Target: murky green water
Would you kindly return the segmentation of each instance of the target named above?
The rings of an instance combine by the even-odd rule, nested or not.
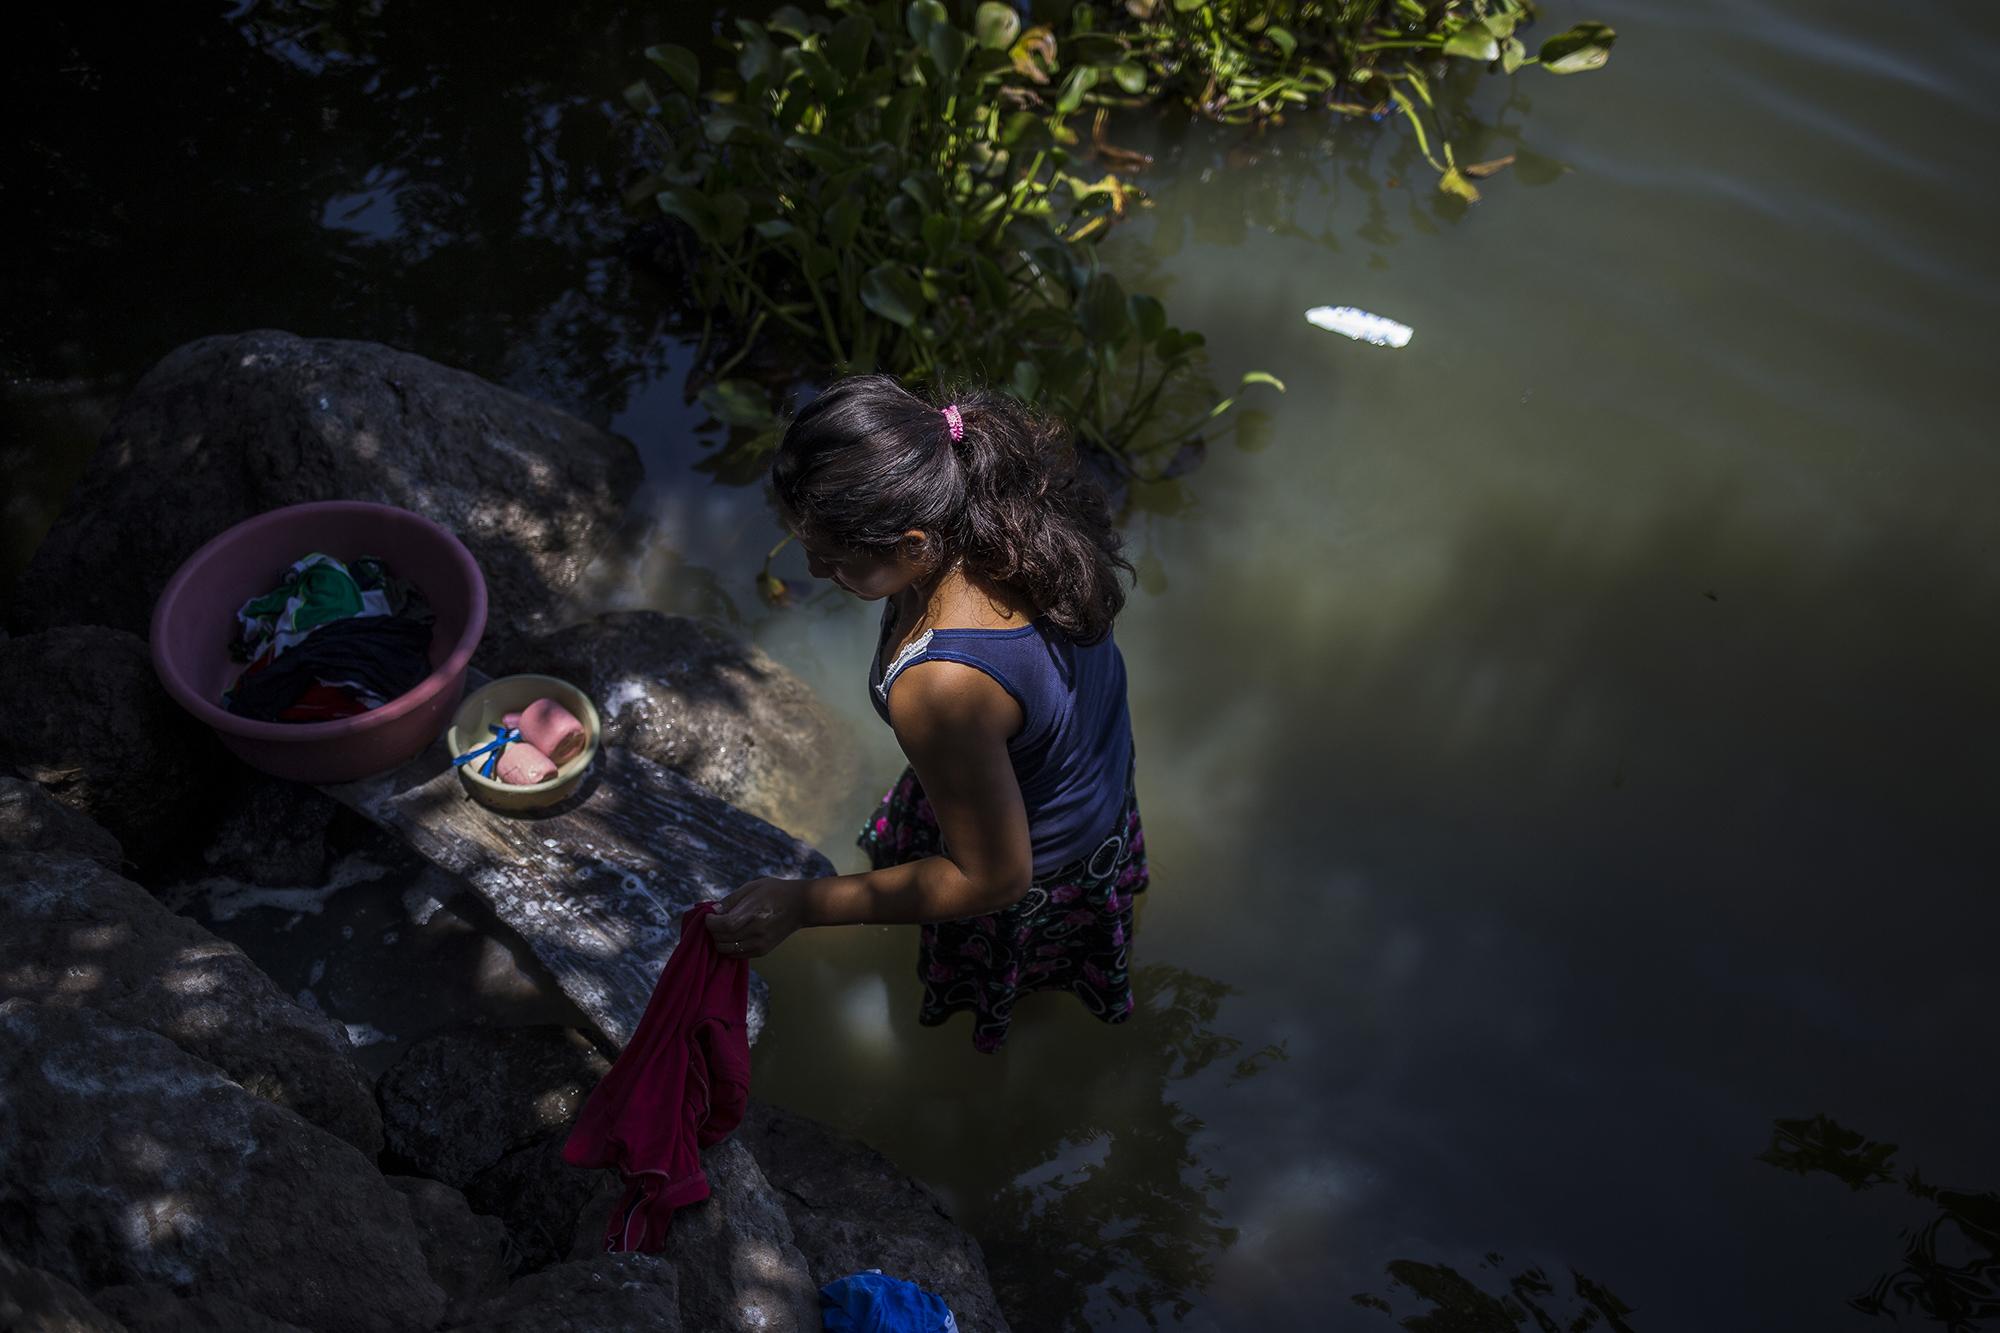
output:
[[[1210,337],[1218,380],[1263,367],[1291,386],[1253,442],[1145,495],[1128,531],[1147,578],[1123,621],[1154,877],[1136,934],[1142,1013],[1105,1028],[1062,995],[1025,999],[1004,1057],[977,1056],[962,1026],[918,1028],[913,928],[808,932],[769,959],[774,1024],[757,1051],[757,1093],[851,1128],[939,1189],[983,1240],[1020,1329],[1245,1329],[1537,1327],[1493,1303],[1511,1290],[1559,1319],[1620,1307],[1634,1330],[1862,1328],[1848,1298],[1951,1269],[1995,1321],[2000,1227],[1976,1217],[2000,1182],[1994,758],[2000,742],[2000,457],[1986,423],[2000,273],[1991,253],[2000,33],[1967,5],[1897,17],[1854,3],[1549,4],[1552,25],[1597,16],[1622,34],[1604,75],[1466,84],[1467,152],[1523,155],[1472,210],[1441,199],[1399,135],[1300,123],[1253,145],[1207,130],[1131,125],[1116,137],[1158,150],[1153,209],[1110,245],[1118,270]],[[524,43],[436,7],[386,5],[330,64],[245,28],[305,22],[290,6],[69,42],[9,188],[44,235],[8,258],[6,325],[10,567],[18,564],[103,415],[144,365],[189,336],[261,325],[390,341],[550,397],[631,436],[647,454],[656,545],[606,580],[606,600],[733,617],[848,714],[882,784],[901,761],[862,697],[872,609],[828,597],[779,615],[757,604],[748,578],[775,532],[754,493],[708,487],[657,299],[619,265],[598,171],[615,168],[600,108],[666,21],[588,8]],[[1879,1184],[1820,1129],[1792,1171],[1766,1160],[1780,1120],[1821,1115],[1900,1150]],[[1315,304],[1358,304],[1415,326],[1408,349],[1372,350],[1307,326]],[[160,94],[156,115],[108,123],[137,87]],[[816,830],[845,869],[859,864],[843,830]],[[174,176],[199,209],[147,195]]]

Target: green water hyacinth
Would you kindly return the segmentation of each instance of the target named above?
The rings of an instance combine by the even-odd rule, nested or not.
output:
[[[1607,24],[1585,22],[1547,39],[1531,52],[1523,35],[1537,14],[1527,0],[1127,0],[1102,14],[1083,4],[1072,11],[1071,23],[1115,35],[1140,77],[1121,81],[1138,100],[1174,97],[1198,113],[1227,123],[1248,124],[1272,119],[1292,110],[1326,110],[1360,117],[1394,111],[1408,122],[1427,161],[1440,173],[1439,189],[1472,202],[1480,197],[1470,178],[1480,173],[1460,166],[1432,93],[1433,80],[1454,61],[1466,61],[1509,76],[1531,65],[1561,75],[1597,69],[1606,64],[1617,34]]]
[[[1171,325],[1158,299],[1126,290],[1098,259],[1094,242],[1144,196],[1116,173],[1080,174],[1067,119],[1082,109],[1097,67],[1075,62],[1046,27],[1025,28],[1011,5],[972,6],[963,28],[939,0],[899,3],[831,0],[819,14],[786,5],[763,23],[740,18],[719,41],[726,63],[710,68],[686,48],[658,45],[645,53],[662,76],[633,83],[625,98],[647,130],[648,172],[627,198],[677,219],[696,244],[688,274],[709,320],[703,331],[704,403],[738,433],[732,474],[746,476],[778,436],[766,389],[733,373],[762,338],[829,374],[880,368],[916,381],[964,374],[1002,385],[1069,420],[1083,446],[1121,477],[1149,477],[1186,465],[1236,402],[1207,385],[1202,335]],[[1243,386],[1283,390],[1274,378],[1253,371]]]

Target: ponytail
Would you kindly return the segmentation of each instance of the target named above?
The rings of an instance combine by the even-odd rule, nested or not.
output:
[[[885,557],[911,528],[929,534],[934,568],[958,561],[973,578],[1008,588],[1078,644],[1094,643],[1108,634],[1126,599],[1118,572],[1132,573],[1102,489],[1082,467],[1067,428],[1058,420],[992,389],[964,388],[936,405],[912,393],[891,376],[876,374],[842,378],[801,411],[786,430],[769,473],[771,497],[801,536]],[[957,431],[944,409],[956,407]]]

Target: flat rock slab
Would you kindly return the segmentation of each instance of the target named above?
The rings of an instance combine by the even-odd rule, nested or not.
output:
[[[719,899],[756,877],[819,877],[833,874],[831,863],[810,845],[730,805],[700,785],[635,753],[610,746],[601,749],[583,789],[550,812],[531,817],[491,811],[470,797],[441,737],[420,757],[388,775],[322,790],[401,838],[436,865],[466,880],[527,943],[578,1007],[620,1048],[628,1041],[679,938],[680,915],[700,901]],[[755,1043],[763,1026],[769,985],[752,971],[747,1019],[749,1040]],[[467,689],[485,683],[475,671]]]

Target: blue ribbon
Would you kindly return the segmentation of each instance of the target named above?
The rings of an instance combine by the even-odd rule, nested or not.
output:
[[[481,776],[492,778],[495,774],[498,759],[508,744],[520,742],[523,736],[517,727],[511,729],[499,724],[489,724],[489,729],[497,738],[477,748],[456,756],[452,761],[454,766],[462,766],[471,760],[483,755],[487,756],[484,763],[478,770]]]

